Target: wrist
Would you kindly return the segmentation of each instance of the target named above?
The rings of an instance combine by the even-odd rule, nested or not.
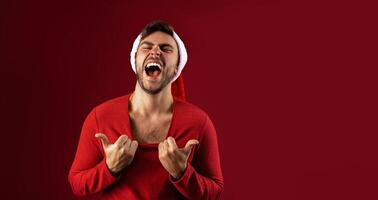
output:
[[[182,174],[181,174],[176,175],[178,174],[174,175],[171,174],[171,176],[173,180],[178,180],[183,176],[183,172]]]
[[[117,177],[121,174],[113,168],[109,167],[109,166],[106,162],[106,166],[108,170],[113,177]]]
[[[176,180],[180,179],[184,174],[186,169],[186,168],[185,166],[184,170],[181,171],[181,172],[173,174],[171,174],[172,178]]]

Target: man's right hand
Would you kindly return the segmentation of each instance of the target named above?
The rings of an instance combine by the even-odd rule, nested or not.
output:
[[[132,140],[127,137],[127,135],[121,135],[114,144],[111,144],[108,139],[106,135],[102,133],[98,133],[94,135],[96,136],[95,137],[101,140],[102,144],[106,157],[106,163],[108,168],[113,175],[117,174],[123,169],[129,165],[130,165],[133,159],[138,146],[138,142],[136,140]]]

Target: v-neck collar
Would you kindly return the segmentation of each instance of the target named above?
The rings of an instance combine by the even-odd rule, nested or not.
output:
[[[131,128],[129,112],[130,96],[131,98],[132,93],[131,93],[126,96],[126,107],[125,111],[126,117],[126,130],[130,135],[129,137],[133,140],[134,140],[134,136],[132,131]],[[175,97],[173,96],[172,115],[171,121],[169,127],[167,134],[165,138],[166,139],[170,136],[172,136],[172,127],[175,121],[176,112],[176,107],[177,101]],[[138,148],[157,148],[159,144],[160,143],[139,143],[139,140],[138,143]]]

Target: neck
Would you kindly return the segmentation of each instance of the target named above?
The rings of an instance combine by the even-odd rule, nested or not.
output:
[[[164,89],[157,94],[150,94],[146,92],[140,87],[138,81],[136,84],[135,91],[131,94],[130,101],[131,104],[129,112],[138,113],[144,116],[148,116],[161,114],[170,113],[172,112],[173,98],[171,91],[171,84],[167,85]]]

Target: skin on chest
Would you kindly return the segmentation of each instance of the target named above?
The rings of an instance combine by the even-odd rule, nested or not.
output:
[[[158,143],[164,141],[168,133],[172,117],[172,114],[168,115],[164,115],[156,117],[143,117],[132,115],[130,115],[130,121],[131,129],[134,139],[135,139],[140,143]]]

